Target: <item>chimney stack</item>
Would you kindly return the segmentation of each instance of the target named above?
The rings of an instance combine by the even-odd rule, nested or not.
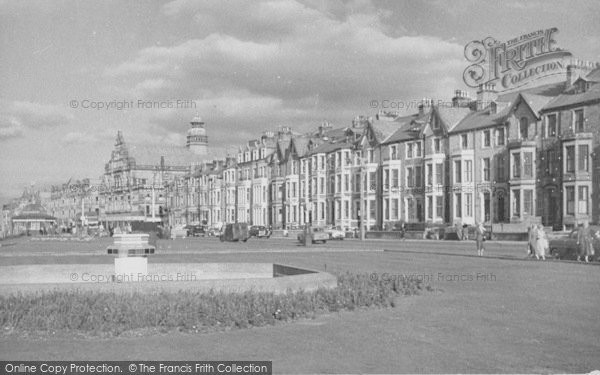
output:
[[[495,84],[490,83],[480,84],[477,94],[477,111],[482,110],[487,108],[490,104],[492,102],[497,100],[497,92],[495,89]]]
[[[458,89],[456,90],[455,91],[455,95],[452,99],[452,107],[456,108],[461,107],[468,107],[471,101],[471,99],[469,96],[468,92],[463,90]]]

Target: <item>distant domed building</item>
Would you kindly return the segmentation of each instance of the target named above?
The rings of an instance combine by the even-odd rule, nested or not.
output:
[[[209,158],[208,141],[204,121],[197,115],[192,119],[187,133],[185,145],[155,144],[142,144],[131,142],[126,142],[122,131],[118,132],[110,160],[106,163],[104,177],[104,189],[99,193],[104,201],[105,209],[100,215],[100,221],[104,222],[106,226],[122,226],[135,221],[165,221],[167,213],[176,202],[168,202],[167,198],[171,184],[182,179]]]
[[[208,152],[208,138],[206,134],[205,124],[197,114],[191,121],[191,126],[187,133],[187,138],[186,147],[195,154],[200,155],[206,155]]]

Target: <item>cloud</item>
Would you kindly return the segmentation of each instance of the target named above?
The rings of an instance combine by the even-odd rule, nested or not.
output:
[[[110,87],[131,90],[132,94],[194,100],[197,107],[187,111],[174,109],[157,113],[151,121],[163,132],[181,132],[195,111],[208,120],[209,138],[216,141],[243,142],[240,135],[247,132],[256,136],[263,130],[285,125],[302,129],[326,119],[340,125],[348,124],[355,115],[373,113],[368,104],[372,99],[411,100],[424,97],[445,98],[462,85],[460,74],[464,68],[463,45],[432,36],[399,35],[390,31],[390,12],[376,7],[369,1],[334,2],[325,4],[319,1],[243,1],[237,2],[176,0],[163,6],[162,11],[171,21],[196,23],[197,32],[170,45],[152,46],[140,50],[129,59],[111,66],[104,73]]]
[[[19,137],[23,135],[23,126],[16,117],[12,116],[0,115],[0,140],[11,138],[15,138]]]
[[[3,108],[0,112],[0,140],[10,138],[23,136],[26,129],[45,129],[59,126],[70,122],[74,117],[66,111],[66,108],[60,106],[36,103],[27,101],[13,101],[11,102],[1,102]]]

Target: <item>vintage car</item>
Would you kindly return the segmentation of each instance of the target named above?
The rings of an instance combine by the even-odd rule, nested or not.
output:
[[[333,239],[342,240],[344,239],[346,235],[342,228],[338,226],[339,227],[330,227],[326,229],[327,234],[328,232],[329,239]]]
[[[251,226],[249,230],[249,233],[251,237],[264,238],[270,238],[271,234],[272,234],[270,230],[264,226],[260,226],[256,225],[255,226]]]
[[[226,241],[235,242],[239,241],[246,242],[250,237],[248,223],[230,223],[225,226],[219,238],[222,241]]]
[[[550,255],[557,259],[577,259],[577,251],[578,247],[577,242],[577,229],[574,229],[566,236],[549,240],[549,249]],[[600,226],[590,226],[590,231],[593,238],[593,245],[595,253],[591,260],[600,260]]]
[[[200,225],[188,225],[184,227],[187,231],[187,236],[190,237],[196,237],[200,236],[205,237],[206,233],[204,226]]]
[[[309,233],[312,237],[312,243],[320,242],[325,243],[329,238],[329,234],[322,228],[318,227],[314,228],[310,227],[308,229]],[[297,238],[299,242],[304,243],[305,239],[305,235],[304,231],[298,234]]]

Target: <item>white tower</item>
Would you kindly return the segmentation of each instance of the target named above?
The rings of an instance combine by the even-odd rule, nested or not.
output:
[[[187,133],[187,138],[186,147],[190,149],[194,153],[198,155],[206,155],[208,152],[208,138],[206,134],[205,124],[197,114],[191,121],[191,126]]]

